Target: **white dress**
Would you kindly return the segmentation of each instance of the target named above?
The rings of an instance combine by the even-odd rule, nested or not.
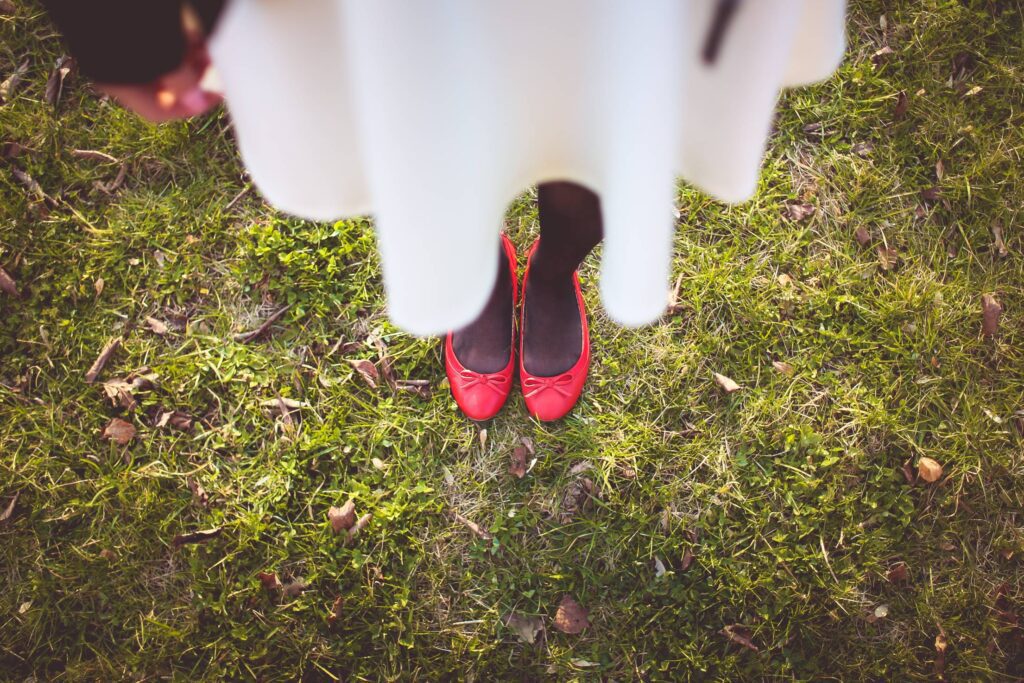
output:
[[[227,8],[210,43],[245,165],[267,201],[296,216],[319,220],[374,214],[390,316],[397,325],[417,335],[443,333],[472,321],[484,306],[496,277],[501,219],[508,203],[532,183],[561,179],[579,182],[600,195],[605,231],[600,290],[607,314],[625,325],[640,325],[656,319],[665,308],[672,254],[673,206],[678,176],[724,201],[739,202],[753,194],[779,89],[828,77],[844,52],[844,0],[748,0],[738,3],[711,64],[701,57],[719,0],[234,0]]]

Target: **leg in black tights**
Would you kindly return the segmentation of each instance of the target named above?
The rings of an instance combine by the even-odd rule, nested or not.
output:
[[[527,371],[537,376],[552,376],[567,371],[579,358],[582,342],[582,331],[571,275],[602,238],[603,232],[599,200],[596,194],[577,184],[559,181],[541,184],[538,188],[540,227],[540,243],[532,261],[526,296],[526,326],[529,331],[524,337],[524,363]],[[504,251],[499,252],[499,276],[494,290],[481,315],[472,323],[453,335],[453,347],[460,362],[469,370],[485,373],[497,372],[505,367],[512,351],[509,347],[511,335],[511,277]]]
[[[579,360],[582,343],[582,331],[572,276],[583,260],[602,239],[603,231],[599,197],[588,189],[570,182],[548,182],[537,187],[540,223],[540,242],[531,262],[525,297],[526,305],[523,336],[523,363],[527,372],[540,376],[553,376],[569,370]]]

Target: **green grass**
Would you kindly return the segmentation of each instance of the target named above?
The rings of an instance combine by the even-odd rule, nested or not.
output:
[[[676,268],[679,312],[641,331],[618,328],[599,311],[593,257],[583,271],[593,311],[595,359],[587,392],[571,417],[553,426],[532,422],[516,399],[486,430],[460,417],[446,387],[438,343],[401,334],[386,321],[370,220],[313,225],[277,215],[250,192],[230,203],[246,185],[223,115],[154,128],[92,95],[80,80],[71,80],[56,112],[42,94],[61,43],[33,4],[0,19],[0,80],[29,58],[26,80],[0,111],[0,143],[17,142],[25,151],[0,164],[0,263],[17,281],[22,298],[0,297],[0,511],[18,493],[12,517],[0,525],[0,680],[298,679],[653,680],[679,679],[936,680],[936,635],[946,634],[945,674],[949,680],[1009,680],[1024,676],[1024,633],[1015,620],[1024,607],[1024,419],[1024,276],[1021,208],[1024,204],[1024,35],[1020,2],[854,2],[848,57],[834,79],[784,96],[757,198],[732,208],[680,186]],[[109,338],[125,338],[101,378],[121,378],[145,366],[159,377],[133,410],[115,408],[82,376]],[[401,378],[430,380],[431,397],[362,384],[348,359],[379,360],[384,352]],[[374,519],[352,544],[330,533],[326,509],[350,498]],[[589,609],[592,627],[576,637],[552,629],[555,606],[567,592]],[[536,233],[536,211],[529,192],[510,206],[506,230],[521,247]],[[522,644],[502,620],[510,612],[544,617],[548,631],[533,645]],[[909,486],[900,470],[925,455],[944,465],[941,482]],[[523,436],[536,442],[537,464],[522,481],[508,474],[511,451]],[[74,157],[72,149],[99,149],[127,164],[124,185],[109,197],[93,185],[115,179],[120,165]],[[247,345],[232,339],[284,304],[293,305],[267,338]],[[997,337],[981,336],[981,294],[994,292],[1005,309]],[[99,438],[114,415],[133,422],[139,437],[125,449]],[[597,499],[569,517],[565,494],[581,476],[592,480]],[[261,404],[279,396],[306,402],[290,427]],[[308,584],[297,596],[264,590],[259,571]],[[55,201],[48,208],[28,196],[11,169],[30,173]],[[192,432],[154,426],[161,409],[195,415]],[[173,547],[175,534],[218,526],[224,531],[206,543]],[[781,217],[793,199],[813,204],[815,215],[798,223]],[[747,628],[757,652],[729,641],[721,630],[737,623]],[[711,372],[725,373],[745,388],[727,397],[715,386]],[[875,63],[884,12],[892,54]],[[966,76],[952,79],[954,59],[965,51],[974,58]],[[895,268],[883,269],[876,247],[885,244],[899,252]],[[495,538],[481,541],[455,515],[476,521]],[[146,328],[146,315],[172,326],[163,337]],[[910,97],[905,118],[893,120],[898,92]],[[207,490],[208,507],[194,500],[190,479]],[[1008,254],[1000,257],[992,229],[999,222]],[[862,225],[872,233],[868,248],[853,239]],[[900,561],[908,568],[905,582],[888,575]],[[773,370],[773,359],[793,365],[791,377]],[[920,198],[932,185],[942,188],[939,202]]]

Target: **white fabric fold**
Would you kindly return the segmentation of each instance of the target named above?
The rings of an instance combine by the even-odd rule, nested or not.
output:
[[[495,279],[502,216],[509,201],[532,183],[566,179],[591,187],[601,198],[606,238],[601,267],[601,295],[607,313],[622,324],[641,325],[656,319],[664,309],[672,257],[673,201],[678,176],[726,202],[739,202],[753,194],[779,89],[827,77],[844,51],[844,0],[748,0],[740,2],[725,30],[713,64],[701,58],[718,0],[235,0],[227,9],[211,42],[211,55],[222,81],[242,157],[254,182],[271,204],[298,216],[322,221],[369,213],[374,214],[390,316],[397,325],[415,334],[439,334],[471,322],[483,307]]]

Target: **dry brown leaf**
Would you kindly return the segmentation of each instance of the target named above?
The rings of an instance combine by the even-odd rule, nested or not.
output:
[[[563,494],[560,510],[560,521],[566,524],[572,521],[578,512],[587,510],[593,504],[592,499],[595,494],[595,486],[593,481],[586,477],[579,477],[570,482]]]
[[[941,182],[944,176],[945,171],[944,166],[942,159],[937,159],[935,166],[935,171],[936,179]]]
[[[338,596],[334,601],[330,609],[327,619],[328,625],[332,625],[338,621],[342,615],[342,608],[344,604],[344,600],[342,596]]]
[[[865,247],[869,245],[872,239],[870,231],[866,226],[861,225],[855,230],[854,235],[856,240],[860,246]]]
[[[486,530],[481,528],[479,525],[458,513],[453,513],[456,520],[465,526],[479,538],[483,540],[490,540],[494,537]]]
[[[872,143],[865,141],[854,143],[851,149],[853,153],[863,158],[870,155],[874,148]]]
[[[509,473],[521,480],[527,473],[527,460],[528,452],[525,446],[519,445],[514,448],[511,457],[511,462],[509,466]]]
[[[695,557],[693,553],[690,548],[686,548],[683,553],[681,561],[681,567],[682,571],[687,571],[692,565],[694,561]]]
[[[882,63],[887,56],[894,54],[894,50],[889,46],[885,45],[874,53],[872,56],[873,63],[878,64]]]
[[[163,428],[167,426],[183,431],[190,431],[194,424],[194,417],[181,411],[174,410],[172,411],[165,411],[161,413],[155,425],[158,428]]]
[[[909,109],[909,99],[905,91],[901,91],[897,94],[896,103],[893,112],[893,119],[898,122],[905,117]]]
[[[1003,309],[1001,305],[993,294],[984,294],[982,297],[982,332],[985,337],[991,337],[997,334]]]
[[[537,635],[544,630],[543,619],[538,616],[524,616],[513,612],[508,615],[505,620],[505,625],[516,633],[520,641],[531,645],[535,643]]]
[[[797,222],[801,221],[813,215],[816,209],[814,205],[807,203],[790,203],[785,205],[784,210],[784,215],[792,221]]]
[[[397,380],[390,356],[381,354],[380,359],[380,374],[384,379],[388,387],[393,391],[397,391]]]
[[[1005,258],[1009,253],[1003,237],[1003,227],[1001,222],[997,220],[993,224],[992,229],[996,251],[997,255],[1001,258]]]
[[[923,201],[934,202],[940,200],[942,196],[941,189],[935,186],[921,190],[919,194]]]
[[[432,394],[429,380],[405,380],[399,379],[396,384],[397,390],[412,393],[424,400],[430,400]]]
[[[7,522],[12,516],[18,499],[20,495],[20,491],[17,491],[0,514],[0,524]]]
[[[943,471],[942,466],[935,460],[926,456],[922,456],[918,462],[918,473],[921,479],[929,483],[933,483],[941,478]]]
[[[102,386],[104,391],[112,406],[121,407],[127,410],[133,409],[137,406],[137,402],[133,395],[134,387],[132,383],[122,379],[114,379],[103,382]]]
[[[282,585],[276,573],[272,572],[258,572],[257,577],[264,589],[271,591],[275,591],[281,588]]]
[[[148,315],[145,319],[145,323],[153,333],[162,336],[168,333],[169,329],[165,323],[156,318]]]
[[[781,374],[788,376],[792,376],[795,372],[795,368],[791,364],[781,361],[773,361],[772,364],[774,369]]]
[[[889,271],[897,265],[899,258],[898,252],[894,248],[883,245],[879,245],[877,248],[877,252],[881,268],[885,271]]]
[[[357,372],[361,378],[370,388],[375,389],[379,378],[379,374],[377,368],[371,361],[363,359],[350,359],[348,362]]]
[[[109,549],[104,549],[100,551],[99,556],[105,560],[109,562],[113,562],[117,559],[117,555],[113,551]]]
[[[111,440],[119,445],[126,445],[132,441],[136,435],[136,429],[131,423],[119,418],[113,418],[102,431],[101,438],[105,440]]]
[[[0,82],[0,105],[4,104],[11,99],[28,70],[30,63],[30,59],[26,59],[2,82]]]
[[[948,640],[945,632],[941,625],[938,625],[939,631],[934,642],[934,647],[936,651],[936,657],[933,667],[933,672],[937,681],[945,681],[946,655],[946,651],[948,647]]]
[[[64,89],[65,82],[67,78],[74,66],[74,60],[71,56],[64,55],[56,61],[54,68],[49,77],[44,92],[44,100],[49,104],[55,107],[59,105],[60,99]]]
[[[715,381],[726,394],[731,394],[741,389],[742,387],[730,378],[722,374],[713,371],[713,376]]]
[[[360,532],[369,524],[373,517],[372,513],[367,513],[360,517],[348,531],[348,540],[350,541],[357,537]]]
[[[328,513],[328,518],[330,522],[332,531],[335,535],[352,528],[356,521],[354,500],[350,499],[340,507],[330,506]]]
[[[777,275],[777,282],[783,287],[787,287],[792,285],[796,282],[793,277],[785,273]]]
[[[902,583],[908,580],[909,577],[908,570],[906,563],[901,561],[893,565],[887,570],[886,577],[890,583]]]
[[[86,373],[85,378],[86,383],[94,383],[110,358],[122,344],[122,337],[115,337],[106,344],[95,361]]]
[[[731,641],[754,652],[759,652],[758,646],[753,643],[751,631],[745,626],[737,624],[727,625],[720,632]]]
[[[222,527],[218,527],[210,529],[203,530],[176,535],[171,542],[174,547],[179,547],[186,544],[194,544],[206,542],[220,535],[222,531]]]
[[[580,633],[591,625],[588,619],[589,611],[583,608],[571,595],[565,594],[557,607],[553,623],[556,629],[564,633],[574,635]]]
[[[20,294],[15,281],[1,266],[0,269],[0,291],[14,298],[18,298]]]
[[[98,298],[102,293],[105,286],[105,280],[101,277],[95,280],[93,284],[96,295]]]
[[[187,477],[186,482],[192,494],[194,502],[203,508],[207,508],[209,505],[209,497],[206,491],[199,481],[192,477]]]
[[[916,476],[911,466],[911,461],[907,460],[901,467],[901,471],[907,483],[912,486],[916,484]]]

